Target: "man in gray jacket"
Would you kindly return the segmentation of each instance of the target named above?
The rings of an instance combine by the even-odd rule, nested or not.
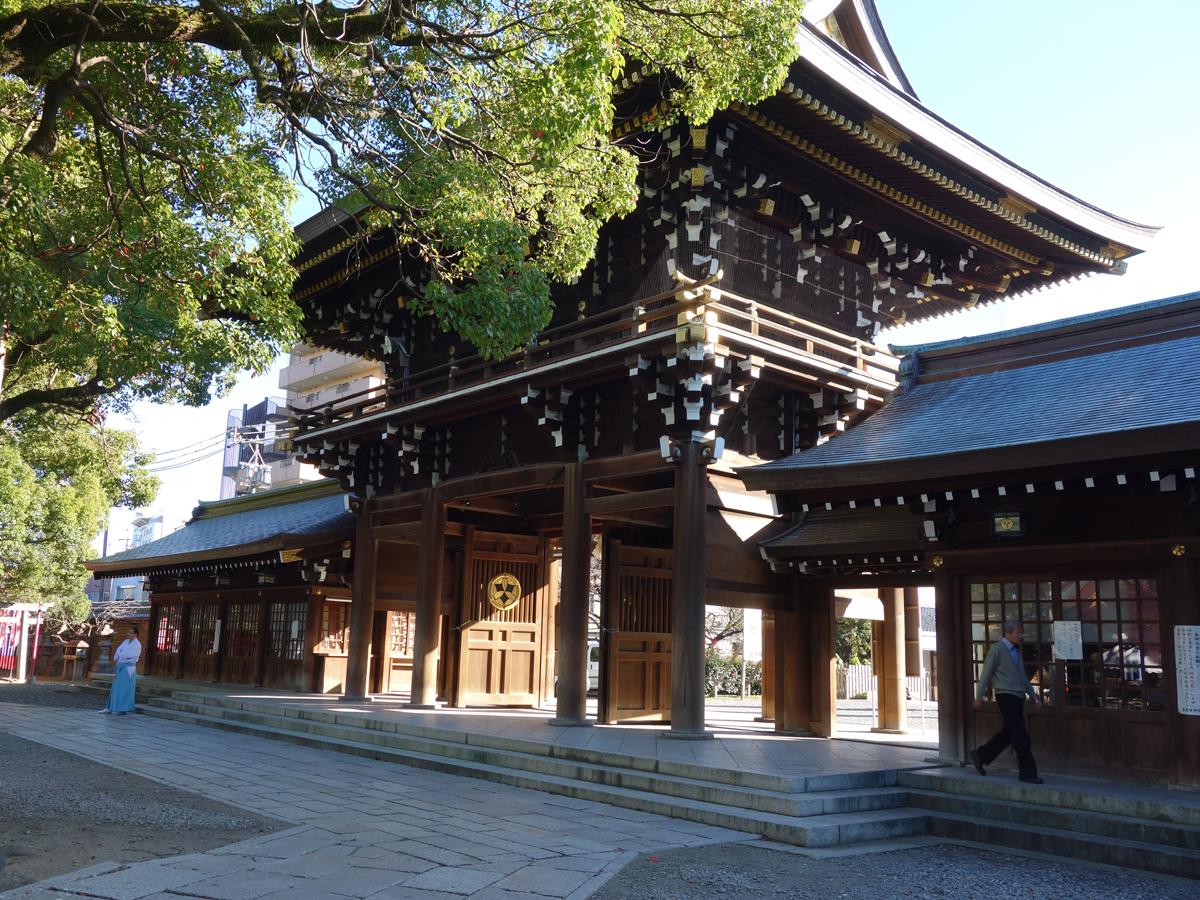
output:
[[[986,775],[985,766],[990,764],[1011,743],[1017,756],[1020,782],[1043,784],[1043,779],[1038,777],[1036,762],[1031,752],[1031,741],[1025,724],[1024,699],[1027,694],[1035,705],[1040,703],[1040,697],[1027,678],[1020,654],[1020,645],[1023,635],[1021,623],[1017,620],[1004,623],[1004,637],[989,649],[979,680],[974,708],[979,711],[990,686],[994,691],[995,699],[1003,718],[1003,729],[984,744],[968,754],[978,774]]]

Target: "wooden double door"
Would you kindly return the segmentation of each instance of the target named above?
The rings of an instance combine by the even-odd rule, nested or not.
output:
[[[601,662],[599,721],[608,724],[620,722],[668,722],[671,714],[671,616],[673,581],[672,550],[634,546],[612,538],[606,544],[602,594]]]
[[[546,543],[541,537],[469,530],[466,537],[460,605],[461,615],[457,651],[455,706],[488,705],[513,706],[539,706],[547,692],[546,650],[553,639],[548,610]]]

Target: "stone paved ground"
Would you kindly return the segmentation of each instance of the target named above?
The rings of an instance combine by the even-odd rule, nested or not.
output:
[[[73,895],[126,900],[191,897],[231,900],[288,896],[305,900],[354,897],[445,897],[586,896],[640,852],[746,839],[741,833],[583,801],[141,716],[109,717],[92,712],[0,703],[0,729],[233,805],[296,824],[286,830],[201,853],[122,866],[99,866],[0,896],[66,900]]]

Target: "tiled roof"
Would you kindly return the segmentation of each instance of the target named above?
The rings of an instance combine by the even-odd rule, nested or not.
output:
[[[896,393],[875,415],[824,445],[754,468],[759,472],[805,470],[918,459],[1200,422],[1200,336],[1186,335],[1178,338],[1027,366],[917,384]]]
[[[346,494],[332,488],[326,481],[236,499],[200,505],[188,525],[161,539],[87,563],[94,572],[143,568],[150,563],[222,555],[235,557],[295,546],[304,538],[353,530],[356,516],[347,508]]]

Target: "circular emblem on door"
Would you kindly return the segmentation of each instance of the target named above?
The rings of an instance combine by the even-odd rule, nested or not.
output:
[[[509,610],[516,606],[522,595],[521,585],[516,576],[510,573],[502,573],[493,577],[489,582],[487,588],[487,596],[492,606],[498,610],[504,611]]]

